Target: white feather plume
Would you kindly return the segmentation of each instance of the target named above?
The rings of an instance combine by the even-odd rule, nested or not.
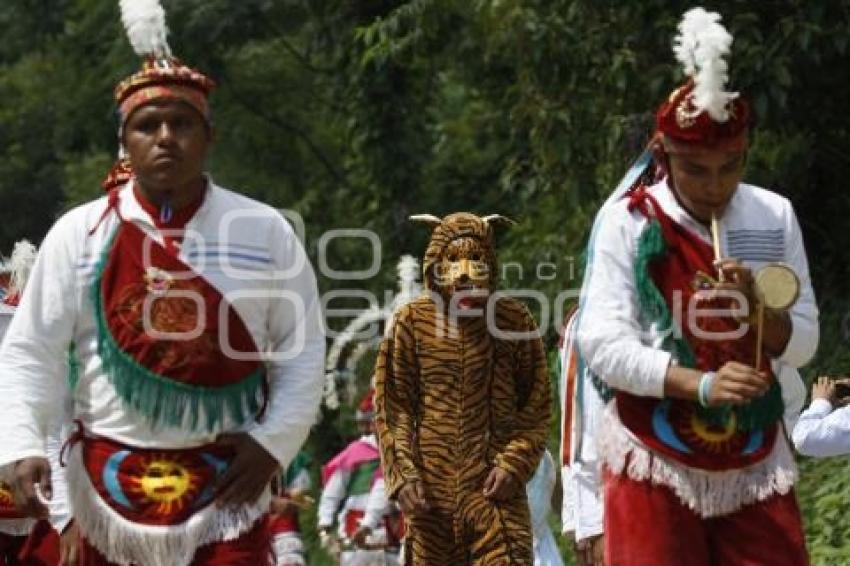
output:
[[[717,122],[725,122],[729,117],[728,104],[738,96],[738,92],[728,92],[724,90],[728,79],[728,66],[724,58],[729,54],[733,38],[720,22],[722,16],[715,12],[709,12],[698,6],[686,12],[678,27],[679,33],[675,39],[673,49],[677,59],[681,62],[687,75],[693,78],[695,84],[692,102],[698,113],[705,111]]]
[[[37,247],[25,239],[15,243],[12,254],[5,266],[9,270],[10,274],[9,292],[19,292],[24,289],[37,255]]]
[[[171,52],[166,39],[168,31],[165,16],[165,11],[158,0],[120,0],[121,18],[129,40],[135,52],[142,57],[146,57],[152,55],[158,58],[171,57]]]

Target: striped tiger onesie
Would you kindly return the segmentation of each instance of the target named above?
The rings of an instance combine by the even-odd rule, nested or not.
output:
[[[532,536],[525,486],[539,463],[549,429],[551,413],[550,389],[544,351],[534,320],[525,306],[513,298],[492,296],[498,271],[493,246],[493,225],[507,219],[456,213],[441,219],[430,216],[413,218],[431,223],[435,228],[423,262],[426,294],[398,310],[390,332],[382,344],[376,367],[376,421],[388,494],[395,499],[406,485],[416,485],[423,490],[429,509],[407,515],[409,529],[405,547],[407,564],[437,566],[532,564]],[[485,481],[495,466],[509,473],[513,492],[499,501],[484,496]]]

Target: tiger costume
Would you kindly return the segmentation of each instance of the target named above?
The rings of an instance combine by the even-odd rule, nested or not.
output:
[[[419,482],[431,509],[407,516],[409,528],[405,546],[406,560],[415,565],[532,565],[532,539],[528,505],[524,486],[534,473],[543,452],[551,415],[550,388],[543,345],[531,314],[520,301],[494,293],[498,272],[493,243],[493,225],[507,220],[497,216],[483,217],[457,212],[441,220],[433,216],[415,217],[435,227],[422,265],[427,293],[400,309],[381,348],[376,367],[376,424],[389,497],[397,498],[404,485]],[[509,473],[515,488],[507,498],[497,502],[484,496],[485,479],[496,466]]]

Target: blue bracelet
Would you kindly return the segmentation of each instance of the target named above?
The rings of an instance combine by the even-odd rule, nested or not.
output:
[[[716,376],[716,372],[705,372],[701,377],[698,388],[698,401],[701,406],[705,407],[709,407],[709,393],[714,380]]]

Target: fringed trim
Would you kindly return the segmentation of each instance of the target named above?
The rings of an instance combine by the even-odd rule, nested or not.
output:
[[[656,217],[649,220],[638,241],[634,269],[636,288],[640,309],[649,322],[655,324],[660,331],[667,334],[664,340],[664,349],[673,354],[680,365],[687,367],[696,367],[695,357],[689,345],[684,339],[674,337],[681,334],[674,329],[675,322],[663,296],[652,279],[649,269],[650,262],[663,257],[667,251],[667,245],[660,222]]]
[[[240,508],[238,512],[225,508],[217,508],[214,502],[200,510],[184,523],[170,526],[151,526],[134,523],[121,516],[101,500],[84,469],[81,457],[82,447],[78,445],[72,452],[67,471],[70,496],[74,511],[74,517],[87,541],[100,551],[108,561],[124,566],[187,566],[198,548],[209,543],[234,540],[251,529],[255,522],[266,514],[270,501],[268,489],[253,505]]]
[[[36,519],[26,518],[20,519],[0,519],[0,534],[16,537],[28,536],[32,531],[36,523]]]
[[[612,402],[605,408],[599,437],[599,453],[603,461],[613,474],[624,474],[636,481],[647,481],[670,488],[683,503],[703,518],[717,517],[735,512],[747,505],[767,499],[775,495],[784,495],[790,491],[798,478],[797,468],[787,443],[780,430],[772,451],[765,459],[747,468],[718,472],[691,468],[653,453],[635,438],[620,421],[616,409],[616,403]]]
[[[244,424],[260,412],[266,370],[262,366],[236,383],[219,387],[209,387],[186,384],[158,374],[141,365],[121,349],[111,334],[106,319],[101,288],[102,276],[116,235],[117,229],[105,247],[99,259],[91,289],[98,339],[98,353],[102,361],[103,369],[120,398],[137,412],[148,418],[152,426],[189,427],[193,432],[204,428],[208,433],[222,428],[227,413],[238,426]]]

